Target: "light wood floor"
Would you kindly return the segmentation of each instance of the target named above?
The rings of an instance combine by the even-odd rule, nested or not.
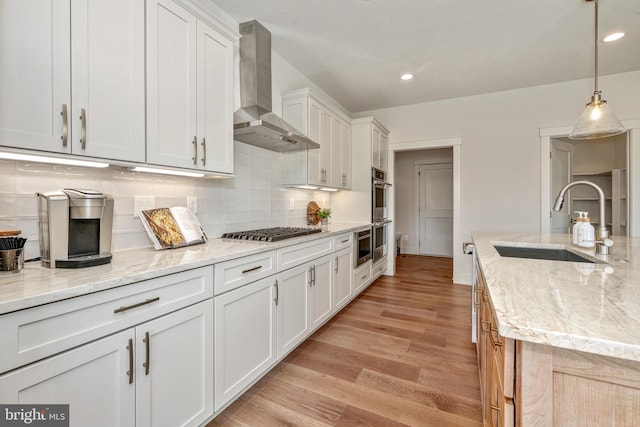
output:
[[[481,414],[478,372],[474,345],[470,341],[470,287],[452,284],[452,259],[414,256],[397,257],[397,275],[393,277],[383,276],[286,358],[260,381],[207,426],[415,426],[481,426]]]

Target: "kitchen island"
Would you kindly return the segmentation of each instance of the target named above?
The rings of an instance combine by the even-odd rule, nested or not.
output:
[[[594,249],[579,248],[571,244],[571,235],[473,232],[477,265],[474,302],[478,308],[477,334],[485,419],[490,424],[499,420],[502,425],[545,426],[573,426],[640,425],[640,239],[612,236],[615,243],[608,255],[596,255]],[[594,263],[544,260],[501,256],[493,245],[558,249],[563,248],[583,256]]]

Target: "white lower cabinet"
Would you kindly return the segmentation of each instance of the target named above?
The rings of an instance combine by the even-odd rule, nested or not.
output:
[[[352,269],[351,265],[352,261],[352,252],[351,247],[340,251],[334,254],[333,281],[333,293],[334,299],[333,306],[335,310],[339,310],[350,301],[353,294],[352,281]]]
[[[216,374],[215,391],[215,410],[217,411],[258,378],[276,362],[276,306],[279,295],[275,276],[271,276],[215,297],[215,320],[214,325],[215,347],[215,370]]]
[[[329,255],[316,260],[312,264],[312,281],[310,297],[308,301],[311,318],[309,322],[312,330],[314,330],[321,325],[333,315],[333,267],[334,269],[333,255]]]
[[[278,287],[277,330],[277,355],[278,360],[288,353],[304,340],[310,330],[308,308],[307,302],[310,298],[311,284],[312,276],[311,263],[307,263],[277,274]]]
[[[213,412],[214,392],[213,321],[213,299],[198,304],[159,318],[136,327],[136,343],[135,347],[136,427],[147,426],[197,426],[204,422]]]
[[[214,413],[213,326],[213,270],[210,266],[185,271],[6,314],[0,315],[0,330],[2,334],[2,355],[0,365],[0,402],[7,404],[70,404],[70,427],[97,426],[197,426],[206,421]]]
[[[169,426],[198,425],[213,413],[213,335],[211,329],[213,322],[213,300],[209,300],[200,303],[21,368],[0,377],[0,399],[3,403],[48,404],[70,404],[70,426]]]
[[[85,345],[20,369],[0,377],[0,401],[4,404],[70,404],[70,426],[121,426],[135,426],[135,385],[129,384],[128,375],[130,356],[127,347],[135,338],[135,330],[131,329]]]

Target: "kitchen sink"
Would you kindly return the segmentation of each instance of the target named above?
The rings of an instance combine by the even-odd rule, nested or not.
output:
[[[494,245],[494,247],[502,257],[510,257],[547,260],[575,262],[591,263],[595,263],[597,262],[579,255],[566,249],[542,248],[518,246],[510,246]]]

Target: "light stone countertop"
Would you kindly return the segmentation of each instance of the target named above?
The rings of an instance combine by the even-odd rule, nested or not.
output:
[[[486,279],[489,296],[497,317],[499,334],[509,338],[631,360],[640,361],[640,238],[610,237],[615,243],[607,256],[595,255],[595,249],[580,248],[571,244],[571,235],[491,232],[472,232],[479,263]],[[499,244],[556,248],[565,248],[607,263],[596,264],[501,257],[492,245]]]
[[[204,244],[169,250],[155,251],[152,247],[113,253],[113,258],[110,264],[77,269],[51,269],[42,267],[39,261],[26,263],[24,269],[18,272],[0,272],[0,315],[6,313],[129,284],[187,270],[209,265],[228,260],[348,232],[365,229],[372,225],[365,223],[337,223],[329,225],[327,231],[271,243],[215,238]]]

